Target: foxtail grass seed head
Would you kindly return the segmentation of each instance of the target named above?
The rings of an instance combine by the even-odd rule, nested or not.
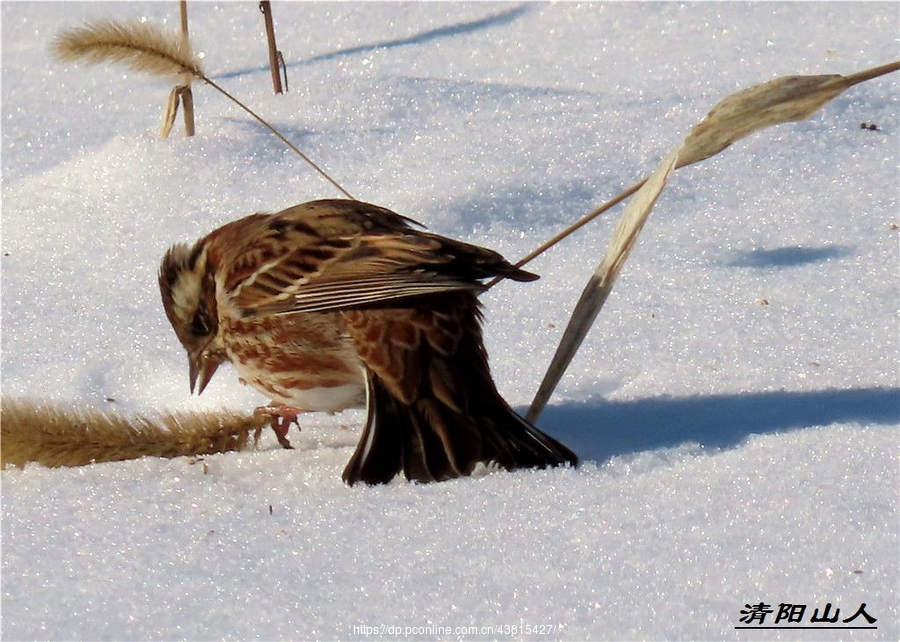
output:
[[[137,71],[165,77],[178,76],[186,72],[197,77],[204,77],[199,60],[192,51],[189,40],[176,33],[170,34],[151,24],[137,21],[123,22],[108,20],[99,20],[61,32],[51,45],[52,54],[61,61],[79,61],[93,64],[108,63],[122,63]]]

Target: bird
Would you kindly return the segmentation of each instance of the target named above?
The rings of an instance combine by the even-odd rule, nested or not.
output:
[[[270,413],[280,443],[289,448],[286,433],[300,413],[366,408],[366,424],[341,478],[348,484],[386,484],[402,473],[411,482],[437,482],[470,475],[479,464],[507,470],[578,465],[578,458],[571,450],[518,415],[500,395],[491,375],[482,332],[482,311],[478,296],[486,289],[485,280],[498,277],[527,282],[539,277],[509,263],[497,252],[429,232],[413,220],[382,207],[350,199],[308,201],[276,213],[256,213],[228,223],[190,245],[179,242],[167,250],[157,274],[164,311],[188,357],[190,390],[200,395],[223,363],[230,362],[242,381],[273,401],[257,410]]]

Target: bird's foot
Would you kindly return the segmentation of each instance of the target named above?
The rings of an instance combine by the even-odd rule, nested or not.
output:
[[[280,445],[286,449],[293,449],[287,437],[288,432],[291,424],[295,424],[299,427],[298,416],[301,410],[295,407],[273,401],[272,403],[255,409],[254,413],[258,415],[263,415],[271,419],[270,427],[271,426]]]

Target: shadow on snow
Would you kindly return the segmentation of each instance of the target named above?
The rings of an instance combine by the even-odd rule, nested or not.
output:
[[[838,389],[804,392],[767,392],[689,397],[661,397],[629,401],[598,401],[549,406],[537,422],[539,426],[570,447],[585,461],[603,461],[614,456],[692,443],[717,448],[733,447],[751,435],[773,433],[843,423],[895,425],[900,423],[900,388],[866,388],[843,390]]]
[[[778,268],[786,268],[827,261],[834,259],[839,259],[852,254],[854,250],[849,246],[833,245],[822,247],[783,247],[772,249],[756,249],[741,253],[727,264],[732,267],[744,267],[760,269],[773,267]]]
[[[286,64],[287,69],[334,59],[341,57],[367,53],[383,49],[390,49],[403,46],[418,45],[441,39],[470,33],[492,27],[505,25],[514,21],[532,9],[525,5],[519,5],[509,9],[475,20],[436,28],[407,37],[376,43],[365,44],[338,50],[316,56],[303,60]],[[270,73],[270,69],[268,65],[244,69],[213,75],[213,79],[227,79],[255,73]]]

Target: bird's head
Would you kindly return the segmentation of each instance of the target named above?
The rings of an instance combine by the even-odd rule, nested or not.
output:
[[[208,263],[206,245],[201,241],[194,245],[176,244],[168,250],[162,260],[158,276],[161,295],[165,312],[179,340],[188,353],[191,393],[197,387],[197,394],[201,394],[220,364],[228,359],[219,336],[214,273]]]

